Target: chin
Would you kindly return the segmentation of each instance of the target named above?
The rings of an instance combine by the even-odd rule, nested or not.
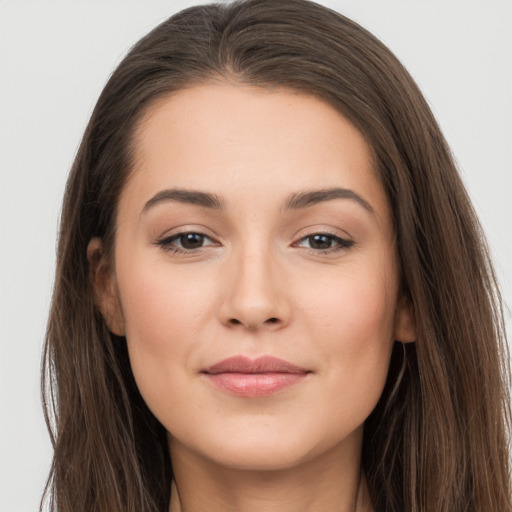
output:
[[[232,433],[227,436],[204,438],[202,443],[192,449],[202,458],[206,458],[215,465],[231,469],[251,471],[275,471],[291,469],[316,459],[329,458],[330,454],[336,457],[340,454],[339,449],[344,450],[343,446],[358,444],[359,437],[358,430],[354,432],[355,438],[350,433],[345,437],[349,444],[345,444],[343,439],[331,435],[321,436],[316,432],[290,427],[284,431],[278,428],[266,429],[261,427],[257,429],[241,429],[238,436]]]
[[[230,446],[228,450],[224,448],[219,452],[215,453],[211,458],[212,462],[230,469],[249,471],[272,471],[285,470],[299,465],[308,458],[308,453],[305,453],[303,448],[287,446],[283,446],[284,442],[279,446],[268,443],[256,443],[252,446]]]

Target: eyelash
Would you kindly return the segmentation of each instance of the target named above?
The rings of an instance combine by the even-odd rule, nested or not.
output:
[[[330,239],[331,243],[336,243],[336,246],[325,249],[318,249],[308,248],[308,253],[313,255],[326,254],[330,254],[351,248],[356,243],[352,240],[343,238],[328,232],[312,232],[300,238],[299,241],[293,244],[294,247],[298,247],[300,243],[316,236],[321,236]],[[188,255],[195,254],[201,251],[204,247],[218,245],[215,243],[209,244],[198,248],[190,249],[184,249],[171,244],[177,240],[182,240],[187,235],[198,235],[204,239],[212,240],[211,238],[203,233],[196,231],[186,231],[182,232],[179,232],[169,237],[164,238],[156,242],[156,245],[160,246],[164,251],[174,254],[181,254]]]
[[[324,254],[329,254],[334,253],[351,248],[355,243],[354,241],[346,238],[343,238],[335,234],[323,231],[324,232],[315,232],[317,231],[306,234],[297,242],[292,245],[297,247],[299,243],[308,239],[311,239],[316,236],[325,237],[331,240],[331,244],[332,243],[338,244],[333,247],[330,247],[326,249],[316,249],[308,248],[308,253],[313,255]]]
[[[182,232],[179,232],[169,237],[157,241],[157,245],[161,247],[164,251],[173,253],[174,254],[178,253],[183,254],[193,254],[202,250],[206,246],[202,246],[198,248],[190,249],[186,249],[171,245],[175,241],[181,239],[187,235],[198,235],[204,239],[212,240],[210,239],[212,238],[198,231],[186,231]],[[208,244],[211,245],[217,245],[215,244]]]

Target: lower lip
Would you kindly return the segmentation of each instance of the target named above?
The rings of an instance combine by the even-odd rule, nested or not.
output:
[[[287,388],[303,381],[308,373],[257,373],[253,374],[235,373],[205,374],[208,379],[216,388],[241,397],[262,397],[271,395],[283,389]]]

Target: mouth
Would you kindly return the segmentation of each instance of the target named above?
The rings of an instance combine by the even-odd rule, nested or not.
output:
[[[271,395],[279,391],[302,382],[311,371],[275,357],[269,356],[264,356],[254,359],[243,356],[235,356],[223,360],[201,371],[208,381],[219,390],[241,397],[262,397]]]

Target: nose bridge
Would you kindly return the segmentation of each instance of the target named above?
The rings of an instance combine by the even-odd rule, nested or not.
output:
[[[288,321],[289,309],[284,293],[284,289],[277,256],[272,247],[264,243],[253,240],[234,250],[226,269],[226,295],[222,310],[223,321],[231,326],[241,324],[249,329],[277,327],[284,325]]]

